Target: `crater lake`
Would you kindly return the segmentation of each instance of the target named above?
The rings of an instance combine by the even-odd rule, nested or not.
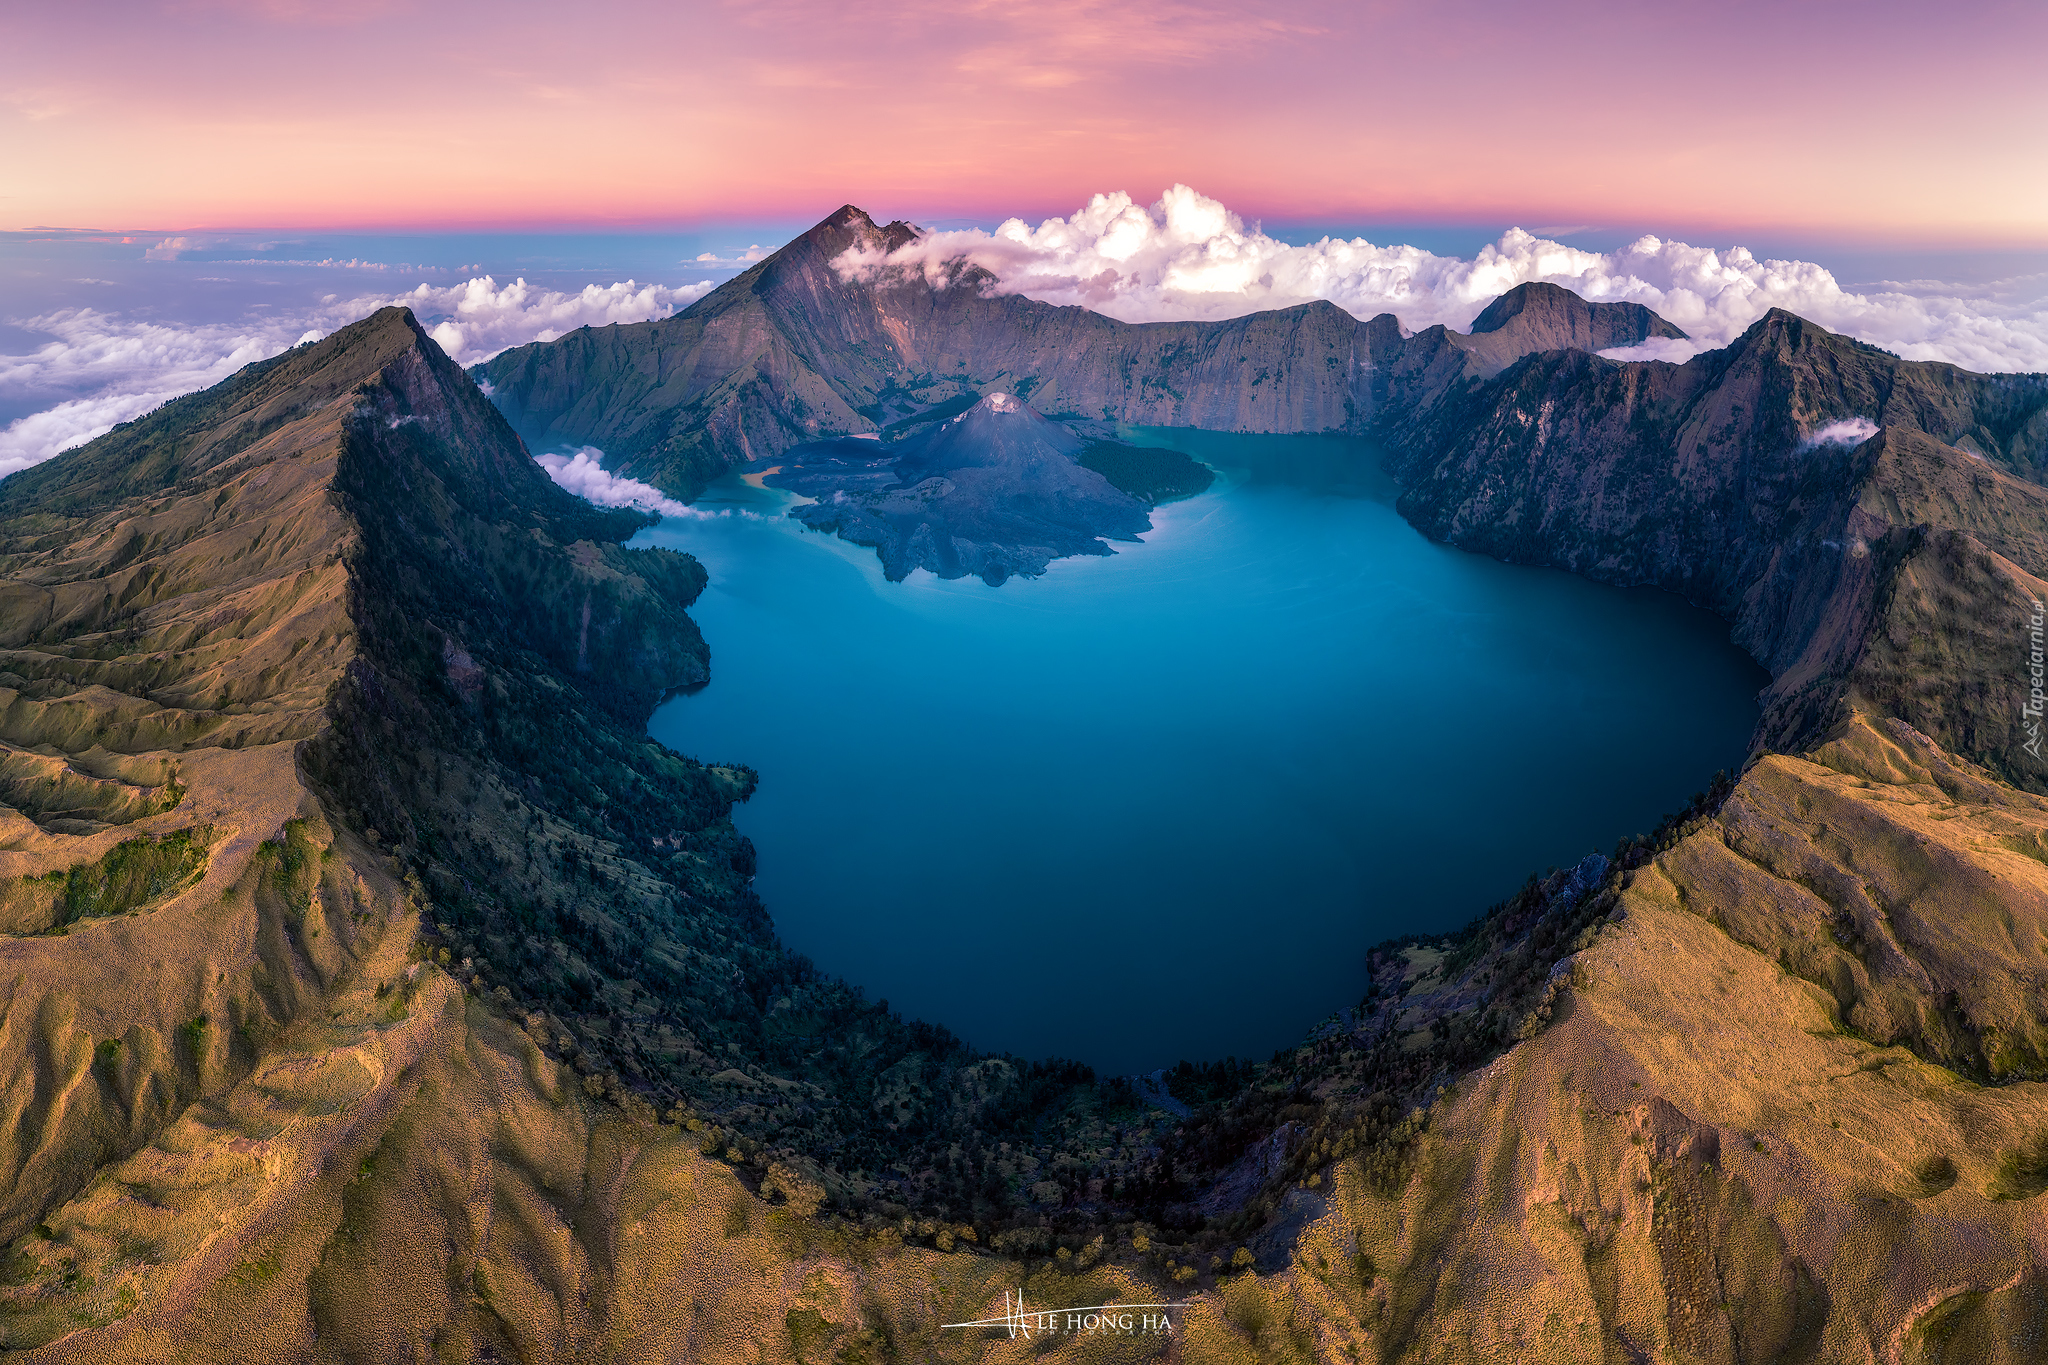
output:
[[[1403,521],[1371,448],[1351,439],[1147,431],[1130,439],[1183,449],[1220,471],[1208,493],[1154,510],[1152,532],[1109,557],[1057,560],[1040,579],[884,581],[876,554],[785,518],[793,497],[732,477],[634,541],[689,551],[711,575],[694,612],[712,651],[710,684],[659,708],[650,732],[681,753],[756,769],[760,787],[735,818],[758,849],[757,887],[785,943],[908,1016],[942,1024],[983,1050],[1075,1058],[1112,1074],[1293,1046],[1315,1022],[1360,1000],[1367,950],[1392,936],[1456,929],[1539,873],[1648,830],[1744,755],[1767,674],[1730,642],[1724,622],[1665,593],[1604,587],[1558,571],[1511,566],[1430,542]]]

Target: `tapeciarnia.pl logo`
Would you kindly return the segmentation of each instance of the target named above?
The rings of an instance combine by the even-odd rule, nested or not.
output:
[[[2037,760],[2042,757],[2044,704],[2048,704],[2048,690],[2044,690],[2044,674],[2048,674],[2048,657],[2044,657],[2044,621],[2048,621],[2048,608],[2037,598],[2031,601],[2032,613],[2029,619],[2028,689],[2022,712],[2024,731],[2028,737],[2022,748]]]
[[[1000,1317],[941,1325],[942,1329],[1004,1328],[1012,1339],[1062,1333],[1170,1334],[1174,1331],[1170,1313],[1190,1306],[1185,1303],[1119,1303],[1049,1310],[1028,1309],[1021,1289],[1014,1294],[1004,1291],[1004,1312]]]

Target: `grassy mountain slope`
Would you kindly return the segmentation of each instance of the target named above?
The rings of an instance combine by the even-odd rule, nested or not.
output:
[[[951,1244],[956,1226],[1050,1251],[1047,1214],[1111,1183],[1130,1201],[1160,1113],[1075,1067],[977,1056],[939,1029],[902,1021],[782,951],[749,889],[753,854],[726,817],[752,775],[684,759],[645,739],[645,717],[664,692],[705,677],[706,650],[683,610],[704,581],[687,556],[619,547],[641,518],[594,510],[549,483],[493,407],[402,310],[388,310],[221,388],[190,397],[53,464],[0,528],[6,569],[4,738],[16,784],[0,861],[7,1125],[0,1343],[25,1348],[99,1326],[140,1343],[276,1328],[216,1320],[211,1297],[277,1274],[268,1239],[308,1238],[322,1266],[364,1253],[354,1224],[318,1224],[317,1203],[417,1122],[423,1145],[391,1170],[398,1183],[453,1178],[436,1163],[453,1150],[492,1188],[519,1190],[505,1130],[527,1106],[552,1124],[544,1198],[588,1188],[591,1132],[613,1123],[673,1153],[714,1153],[803,1209],[829,1197],[876,1233],[914,1206],[910,1235]],[[294,1323],[355,1307],[400,1332],[405,1315],[308,1270]],[[522,1265],[551,1253],[539,1208],[507,1254]],[[553,1307],[527,1309],[561,1325],[580,1290],[548,1279]],[[489,1088],[468,1077],[493,1048],[505,1055]],[[418,1254],[442,1255],[461,1238],[444,1225]],[[397,1206],[426,1237],[437,1225],[410,1199]]]
[[[1303,1239],[1297,1261],[1318,1268],[1313,1301],[1327,1341],[1359,1347],[1361,1358],[1446,1361],[2037,1360],[2048,1310],[2038,1266],[2048,1087],[2012,1076],[2040,1073],[2042,917],[2048,894],[2038,850],[2048,806],[1947,755],[1904,723],[1858,721],[1810,755],[1763,759],[1719,811],[1619,886],[1612,912],[1580,938],[1547,1029],[1445,1093],[1400,1190],[1374,1190],[1355,1168],[1337,1167],[1328,1216]]]
[[[2016,694],[2014,605],[2038,592],[2048,511],[2030,479],[2026,384],[1943,378],[1781,319],[1691,366],[1620,366],[1569,350],[1527,354],[1489,378],[1444,334],[1381,340],[1367,384],[1400,450],[1410,513],[1452,540],[1630,581],[1666,581],[1722,606],[1776,663],[1781,744],[1649,840],[1544,877],[1457,937],[1383,946],[1363,999],[1271,1065],[1176,1072],[1187,1120],[1071,1068],[976,1056],[939,1029],[898,1020],[779,949],[727,814],[751,778],[648,742],[647,708],[709,662],[685,609],[704,579],[687,557],[620,547],[639,519],[590,509],[552,487],[495,408],[395,309],[178,403],[0,488],[0,967],[6,1170],[0,1346],[36,1360],[668,1359],[797,1362],[1033,1358],[1239,1360],[2029,1360],[2048,1314],[2036,1250],[2048,1236],[2048,1010],[2048,806],[1998,767]],[[1185,1297],[1175,1339],[1012,1339],[936,1325],[991,1313],[1019,1285],[1037,1305]],[[1853,414],[1885,425],[1863,445],[1799,450],[1799,432]]]

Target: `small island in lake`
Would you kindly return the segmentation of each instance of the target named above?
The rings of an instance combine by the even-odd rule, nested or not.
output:
[[[975,574],[994,585],[1014,574],[1036,576],[1056,557],[1113,554],[1109,540],[1131,541],[1151,527],[1148,510],[1162,500],[1199,494],[1214,480],[1209,469],[1178,451],[1145,449],[1114,441],[1086,439],[1063,423],[1049,419],[1019,397],[997,391],[940,420],[905,423],[907,434],[835,438],[790,449],[763,482],[814,499],[789,513],[808,525],[878,549],[887,579],[900,580],[919,567],[945,579]]]

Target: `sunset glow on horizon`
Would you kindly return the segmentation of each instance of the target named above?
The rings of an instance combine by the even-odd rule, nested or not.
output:
[[[885,216],[1036,217],[1070,212],[1096,192],[1123,189],[1144,201],[1185,182],[1256,220],[1487,221],[1558,233],[1578,224],[1659,223],[1969,245],[2048,246],[2048,88],[2034,68],[2048,44],[2048,9],[2025,5],[1721,5],[1713,8],[1595,4],[1526,8],[1473,4],[966,3],[822,4],[807,0],[668,6],[617,0],[566,8],[533,3],[423,5],[412,0],[170,0],[11,9],[0,91],[0,226],[147,229],[647,225],[716,219],[811,218],[851,201]]]

